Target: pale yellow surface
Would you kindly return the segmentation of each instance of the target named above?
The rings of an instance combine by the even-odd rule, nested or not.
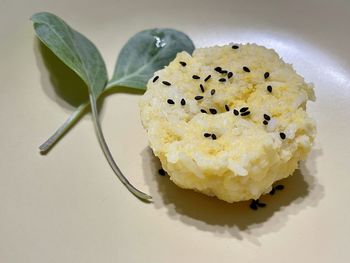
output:
[[[350,69],[350,38],[347,27],[350,23],[350,2],[339,0],[251,1],[247,0],[205,1],[190,0],[166,1],[113,1],[69,1],[1,0],[0,5],[0,121],[0,263],[25,263],[167,262],[350,262],[350,210],[346,208],[350,202],[350,138]],[[317,100],[307,108],[317,123],[318,132],[315,145],[301,171],[284,182],[286,189],[266,199],[267,207],[254,212],[248,208],[249,203],[234,205],[178,188],[165,177],[157,176],[158,162],[153,159],[147,144],[146,134],[140,122],[138,105],[139,95],[112,94],[103,102],[102,121],[107,140],[121,168],[134,184],[154,197],[154,204],[145,204],[133,197],[114,176],[99,147],[89,115],[85,116],[47,156],[40,156],[37,148],[68,116],[72,108],[56,95],[55,86],[45,65],[28,18],[33,12],[47,10],[58,14],[96,43],[106,60],[109,73],[112,72],[117,53],[130,36],[142,29],[153,27],[173,27],[188,33],[198,47],[235,42],[254,42],[274,49],[306,79],[315,83]]]
[[[195,190],[231,203],[252,199],[258,199],[262,194],[271,192],[273,183],[289,176],[297,169],[299,161],[305,159],[311,148],[315,135],[315,124],[305,111],[307,101],[315,98],[312,85],[305,82],[303,78],[297,74],[291,65],[285,63],[274,50],[254,44],[240,44],[238,49],[232,49],[231,45],[197,48],[191,57],[187,52],[179,53],[167,67],[154,73],[159,79],[155,81],[152,77],[147,84],[147,90],[140,100],[141,120],[147,131],[150,146],[173,182],[182,188]],[[219,73],[214,69],[218,66],[227,71],[233,72],[233,76],[229,78],[227,74]],[[205,137],[204,133],[215,134],[215,140],[210,137]],[[265,114],[269,116],[267,124],[263,124]],[[243,108],[247,108],[245,113],[251,113],[247,115],[239,113]],[[162,81],[168,81],[171,85],[165,86]],[[182,66],[179,62],[187,62],[186,67]],[[249,66],[249,73],[242,69]],[[198,95],[202,96],[201,100],[194,99]],[[280,133],[285,133],[285,139],[281,138]],[[272,87],[271,93],[267,89],[267,85]],[[269,77],[264,77],[265,72],[269,72]],[[181,105],[181,100],[185,100],[185,105]],[[217,81],[223,77],[225,82]],[[174,104],[167,103],[170,98]],[[200,78],[193,79],[193,74]],[[205,81],[208,75],[212,77]],[[234,115],[234,110],[239,115]]]

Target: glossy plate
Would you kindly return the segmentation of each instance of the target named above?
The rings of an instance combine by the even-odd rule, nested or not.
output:
[[[350,33],[350,2],[343,0],[245,1],[219,0],[214,1],[180,0],[145,1],[123,0],[87,1],[1,0],[0,5],[0,121],[0,263],[41,262],[282,262],[350,262],[350,154]],[[76,85],[75,78],[47,53],[43,51],[35,37],[29,17],[37,11],[49,11],[57,14],[93,41],[100,49],[111,75],[118,52],[130,36],[143,29],[157,27],[172,27],[186,32],[198,47],[235,42],[254,42],[273,48],[302,75],[316,86],[317,103],[309,103],[309,112],[317,120],[318,134],[316,143],[307,161],[301,164],[301,171],[283,182],[285,189],[272,196],[262,197],[268,207],[254,211],[250,210],[247,202],[232,205],[193,192],[180,189],[157,173],[159,164],[147,146],[146,134],[140,123],[137,94],[114,93],[106,97],[102,109],[102,123],[106,138],[121,168],[134,184],[154,197],[154,203],[148,204],[139,201],[127,191],[113,174],[102,153],[95,135],[90,114],[86,115],[45,157],[39,154],[38,147],[69,115],[79,98],[72,90]]]

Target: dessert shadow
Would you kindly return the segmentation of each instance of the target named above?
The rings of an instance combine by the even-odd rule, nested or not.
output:
[[[166,176],[159,175],[158,171],[161,167],[159,160],[153,154],[152,150],[147,147],[142,152],[144,174],[152,196],[154,206],[158,209],[165,209],[167,213],[172,219],[180,221],[188,225],[193,226],[200,230],[212,232],[218,234],[229,234],[243,240],[246,235],[259,237],[265,233],[275,232],[282,228],[288,220],[289,215],[296,214],[307,208],[317,206],[319,200],[323,198],[324,194],[324,187],[320,185],[312,174],[316,174],[315,159],[321,154],[321,150],[315,150],[310,153],[307,165],[301,162],[300,169],[296,170],[293,175],[277,183],[285,186],[283,190],[276,191],[274,195],[266,194],[259,199],[262,203],[266,203],[266,207],[253,210],[250,207],[250,201],[239,202],[231,204],[213,197],[209,197],[191,190],[182,189],[177,186]]]

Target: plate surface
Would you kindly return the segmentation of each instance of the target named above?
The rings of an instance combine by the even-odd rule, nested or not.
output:
[[[350,23],[350,2],[338,0],[331,1],[307,0],[282,1],[220,0],[136,1],[132,0],[76,1],[2,0],[0,4],[0,108],[0,262],[12,263],[33,262],[236,262],[350,262],[350,213],[349,207],[350,167],[350,35],[347,28]],[[158,163],[147,146],[146,134],[140,123],[138,105],[139,94],[114,93],[105,98],[102,110],[102,123],[106,138],[120,167],[135,185],[154,197],[154,203],[145,204],[133,197],[114,176],[100,149],[89,113],[45,156],[40,155],[37,148],[69,115],[78,99],[70,93],[76,83],[60,66],[39,44],[35,37],[29,17],[35,12],[44,10],[58,14],[76,29],[91,39],[101,51],[111,75],[118,52],[130,36],[143,29],[157,27],[172,27],[186,32],[198,47],[235,42],[253,42],[273,48],[307,80],[315,84],[317,101],[308,105],[309,112],[316,120],[318,128],[317,141],[307,161],[301,165],[301,171],[283,182],[286,188],[272,197],[264,197],[268,207],[255,211],[249,210],[249,202],[232,205],[193,192],[179,189],[165,177],[157,176]]]

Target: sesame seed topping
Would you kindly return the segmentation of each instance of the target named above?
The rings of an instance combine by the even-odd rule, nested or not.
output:
[[[167,81],[162,81],[163,84],[167,86],[170,86],[172,84]]]
[[[220,73],[221,73],[222,69],[221,67],[215,67],[214,70]]]
[[[246,116],[250,114],[250,111],[246,111],[246,112],[241,113],[241,116]]]
[[[210,113],[215,114],[217,114],[217,110],[213,108],[211,108],[209,109]]]
[[[206,138],[211,136],[211,134],[209,133],[204,133],[204,137],[206,137]]]
[[[249,108],[250,107],[243,107],[240,109],[240,113],[241,111],[242,113],[247,111]]]
[[[227,70],[223,70],[219,73],[225,74],[229,72]]]
[[[265,114],[263,115],[265,120],[269,121],[271,118],[269,115]]]
[[[227,80],[225,78],[221,78],[220,77],[219,82],[225,82]]]
[[[211,77],[211,75],[208,75],[204,80],[205,82],[209,80]]]
[[[283,190],[284,188],[284,186],[280,184],[280,185],[275,186],[275,189],[278,190]]]
[[[203,113],[207,113],[207,111],[203,109],[199,110]]]
[[[182,61],[178,62],[184,67],[188,64],[187,63]]]
[[[226,112],[227,111],[231,110],[230,109],[228,105],[225,105]]]
[[[159,169],[158,172],[161,176],[165,176],[166,173],[165,170],[161,169]]]
[[[204,98],[203,96],[195,96],[194,100],[195,99],[196,100],[200,100]]]
[[[155,76],[152,81],[154,82],[152,83],[156,82],[159,78],[159,76]]]
[[[266,204],[264,203],[262,203],[258,200],[260,199],[255,199],[257,200],[252,200],[250,206],[250,208],[253,210],[257,210],[260,206],[261,208],[266,207]]]
[[[201,83],[200,85],[200,88],[202,92],[205,92],[204,87]]]
[[[257,204],[253,201],[255,200],[253,200],[250,205],[249,205],[252,210],[257,210],[258,209]]]
[[[269,85],[268,84],[267,89],[271,94],[272,90],[272,87],[273,86]]]
[[[176,103],[171,99],[168,99],[167,102],[168,104],[172,104],[172,105]]]
[[[235,109],[233,111],[234,115],[238,116],[239,115],[239,111]]]
[[[234,45],[233,44],[232,49],[238,49],[240,47],[238,45]]]
[[[183,106],[187,103],[186,102],[184,98],[182,98],[180,104],[181,102],[182,107]]]
[[[282,132],[279,134],[281,139],[284,140],[286,137],[285,133]]]
[[[266,204],[264,203],[258,203],[260,202],[257,203],[258,207],[266,207]]]
[[[217,138],[215,134],[212,134],[211,136],[213,140],[216,140]]]
[[[231,72],[229,72],[227,76],[229,80],[233,75],[233,73]]]
[[[269,193],[270,195],[274,195],[275,193],[275,188],[273,187],[271,191]]]
[[[268,121],[264,120],[263,123],[264,125],[268,125]]]
[[[265,72],[264,74],[264,78],[267,79],[270,75],[270,73],[269,72]]]
[[[193,75],[192,78],[195,79],[199,79],[201,78],[197,75]]]
[[[250,72],[250,69],[248,67],[244,66],[243,69],[245,72]]]
[[[215,89],[212,89],[210,93],[212,94],[210,95],[214,95],[216,91]]]

